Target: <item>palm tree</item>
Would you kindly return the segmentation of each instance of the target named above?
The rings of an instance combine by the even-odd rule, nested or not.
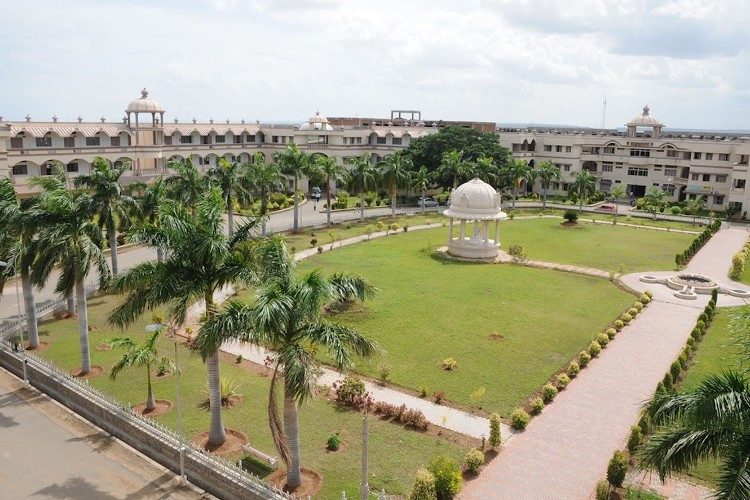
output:
[[[266,218],[270,192],[286,187],[286,178],[281,172],[278,165],[274,163],[266,163],[265,158],[262,153],[257,152],[254,157],[254,161],[249,170],[250,183],[255,191],[259,193],[260,205],[260,214],[262,226],[261,236],[266,236]]]
[[[209,181],[209,185],[215,185],[221,190],[227,209],[227,232],[230,237],[233,231],[233,199],[237,199],[241,203],[250,200],[250,187],[249,179],[246,174],[248,165],[237,162],[230,163],[223,157],[219,159],[216,166],[209,169],[207,175]]]
[[[518,190],[522,181],[530,177],[532,170],[530,166],[525,161],[512,158],[511,157],[501,172],[501,177],[506,184],[512,184],[512,203],[511,208],[515,208],[515,204]]]
[[[284,152],[278,152],[274,154],[274,159],[279,165],[283,174],[293,177],[294,201],[294,213],[293,232],[297,233],[299,229],[299,205],[298,186],[299,178],[305,175],[310,175],[310,155],[303,151],[300,151],[295,143],[288,145]]]
[[[587,196],[594,193],[596,189],[596,184],[597,178],[592,173],[587,170],[582,170],[573,174],[574,180],[570,185],[571,189],[578,193],[579,197],[579,212],[582,212],[583,203]]]
[[[315,394],[320,367],[314,353],[320,349],[327,351],[339,369],[344,369],[351,364],[352,356],[369,357],[381,351],[379,346],[348,327],[329,322],[320,318],[322,306],[336,301],[363,300],[373,295],[375,289],[362,278],[338,273],[326,280],[317,269],[300,278],[282,239],[275,238],[263,242],[258,246],[256,259],[262,285],[256,292],[254,300],[249,304],[233,301],[203,324],[196,340],[198,348],[202,353],[214,350],[225,340],[230,338],[270,347],[276,354],[269,398],[269,422],[275,445],[287,467],[287,486],[293,490],[301,484],[298,418],[298,406]],[[283,428],[279,415],[276,393],[281,382],[284,389],[284,409]]]
[[[138,200],[141,217],[147,222],[158,225],[159,223],[159,208],[165,201],[168,197],[166,182],[163,176],[159,176],[152,184],[148,185],[143,184],[142,189],[142,195]],[[164,262],[164,244],[157,246],[157,258],[158,262]],[[139,184],[138,188],[142,188]]]
[[[627,196],[626,190],[624,184],[616,184],[610,189],[609,193],[615,203],[618,200]]]
[[[97,157],[93,159],[91,175],[82,175],[75,178],[74,185],[79,188],[83,187],[92,191],[92,197],[94,201],[94,209],[98,217],[99,228],[105,228],[108,236],[111,255],[111,270],[114,275],[118,275],[117,250],[117,230],[127,228],[130,222],[130,213],[138,209],[136,201],[131,197],[125,194],[119,180],[122,175],[130,168],[130,162],[123,162],[119,167],[111,168],[109,162],[103,158]]]
[[[158,357],[158,353],[156,344],[160,331],[157,330],[150,334],[144,343],[139,345],[131,339],[127,337],[120,337],[112,339],[109,343],[110,348],[123,347],[128,350],[115,364],[112,368],[109,376],[110,380],[114,381],[119,373],[126,368],[137,367],[145,367],[147,375],[147,398],[145,410],[150,411],[154,410],[156,406],[152,388],[151,367],[155,365],[167,367],[176,371],[176,366],[173,360],[168,357]]]
[[[415,172],[412,172],[411,177],[411,185],[415,190],[419,190],[421,193],[421,197],[420,199],[424,200],[425,196],[425,192],[430,186],[431,181],[430,176],[426,167],[422,166],[420,169]],[[422,203],[421,212],[424,213],[425,209],[425,203]]]
[[[656,433],[642,446],[640,468],[657,470],[662,481],[673,473],[686,471],[700,461],[716,457],[721,461],[715,497],[723,499],[750,499],[750,427],[747,422],[750,411],[750,381],[745,374],[730,371],[710,375],[694,389],[681,394],[659,393],[645,407],[643,412],[657,427]]]
[[[375,168],[372,164],[371,156],[371,152],[365,152],[361,157],[351,157],[346,160],[350,167],[348,178],[348,188],[360,194],[361,221],[364,221],[364,200],[365,192],[375,187],[376,183],[376,172]]]
[[[562,178],[560,171],[551,161],[544,161],[539,164],[537,171],[537,176],[541,182],[541,186],[543,191],[543,209],[546,209],[547,197],[547,193],[551,182],[560,182]]]
[[[480,156],[472,165],[476,177],[489,184],[493,185],[497,185],[499,178],[499,170],[492,157]]]
[[[452,179],[452,188],[455,189],[458,185],[458,180],[466,176],[469,172],[470,166],[463,158],[463,151],[453,150],[442,153],[441,162],[437,172],[438,176],[443,179],[449,178]]]
[[[696,195],[694,198],[687,200],[686,206],[692,215],[693,217],[693,223],[695,226],[697,216],[700,210],[702,210],[705,206],[705,201],[703,197]]]
[[[111,324],[123,327],[133,323],[143,312],[168,303],[167,315],[178,325],[185,323],[189,306],[202,299],[205,304],[205,316],[210,317],[214,311],[214,294],[226,286],[253,283],[255,277],[249,257],[243,251],[243,244],[251,240],[258,221],[254,219],[237,228],[230,238],[222,230],[222,213],[225,208],[222,193],[214,187],[198,200],[194,216],[180,203],[170,200],[160,207],[160,225],[144,224],[134,227],[129,236],[130,241],[152,246],[166,243],[168,254],[164,263],[142,262],[115,279],[111,288],[114,293],[127,293],[123,303],[113,310],[108,319]],[[202,353],[207,366],[211,420],[208,442],[210,446],[220,446],[226,438],[221,412],[219,357],[217,351]]]
[[[78,317],[81,358],[81,376],[90,373],[91,367],[88,333],[87,301],[85,281],[92,268],[96,268],[99,276],[99,288],[105,288],[112,277],[106,259],[101,249],[102,231],[92,219],[98,204],[90,195],[82,192],[71,192],[67,190],[65,175],[61,168],[56,168],[54,175],[34,178],[29,181],[29,186],[40,186],[42,190],[36,203],[30,208],[29,215],[35,222],[39,238],[33,243],[37,257],[32,269],[31,278],[32,282],[39,287],[45,284],[56,265],[60,272],[55,291],[66,297],[75,289]]]
[[[662,190],[657,186],[651,186],[647,191],[644,197],[644,207],[651,212],[654,220],[657,218],[657,213],[664,205],[664,198],[666,197],[667,193]]]
[[[327,225],[332,226],[331,217],[331,180],[335,184],[337,181],[346,179],[346,169],[336,161],[335,156],[330,157],[320,154],[313,156],[313,161],[319,168],[321,172],[326,178],[327,212]]]
[[[29,216],[29,202],[20,205],[11,179],[3,176],[0,180],[0,227],[4,228],[0,233],[0,250],[2,254],[11,265],[6,267],[0,277],[0,294],[2,293],[6,280],[14,277],[10,275],[11,269],[20,275],[28,336],[29,348],[35,348],[39,346],[38,323],[36,312],[34,289],[31,280],[31,267],[35,259],[35,247],[34,243],[37,233],[34,222]]]
[[[191,159],[188,159],[186,163],[175,161],[168,162],[169,168],[176,171],[176,175],[166,178],[166,184],[170,197],[181,202],[195,213],[195,205],[207,188],[207,183],[206,178],[199,171],[197,167],[193,164]]]
[[[404,150],[399,150],[390,155],[386,156],[378,165],[380,179],[384,184],[391,199],[391,214],[395,219],[396,213],[396,202],[398,189],[409,187],[410,177],[410,170],[412,166],[411,160],[404,155]]]

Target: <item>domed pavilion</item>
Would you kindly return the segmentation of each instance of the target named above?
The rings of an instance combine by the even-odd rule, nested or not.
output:
[[[507,218],[507,214],[501,211],[501,195],[491,186],[476,177],[455,189],[451,196],[451,206],[442,213],[450,218],[448,242],[448,254],[458,257],[472,259],[493,260],[498,256],[499,250],[500,220]],[[458,238],[454,238],[454,220],[460,221]],[[494,234],[494,239],[490,239],[490,224],[495,221]]]

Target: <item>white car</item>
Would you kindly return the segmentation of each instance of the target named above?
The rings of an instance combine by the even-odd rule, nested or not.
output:
[[[418,202],[418,206],[421,207],[423,206],[427,208],[433,207],[437,207],[440,203],[433,198],[431,197],[426,197],[424,198],[420,198]]]

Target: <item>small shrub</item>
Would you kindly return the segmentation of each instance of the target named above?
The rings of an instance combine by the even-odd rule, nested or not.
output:
[[[558,375],[556,380],[558,388],[562,390],[566,388],[569,384],[571,380],[568,375],[564,374],[566,373],[562,373]]]
[[[580,368],[585,368],[588,364],[591,359],[591,355],[586,351],[581,351],[578,358],[578,362],[580,366]]]
[[[542,389],[542,398],[545,403],[549,403],[555,398],[558,393],[558,389],[551,383],[547,383]]]
[[[598,342],[594,341],[592,341],[588,348],[588,352],[591,356],[592,358],[598,356],[598,355],[601,351],[601,346]]]
[[[237,364],[240,364],[242,362],[243,358],[242,354],[238,354],[240,355],[237,355],[235,360]]]
[[[609,500],[610,496],[609,491],[609,484],[606,480],[601,480],[597,482],[595,496],[596,500]]]
[[[316,246],[318,242],[318,239],[313,237],[310,241],[311,248]]]
[[[624,326],[624,324],[622,320],[618,319],[619,320],[615,320],[613,324],[615,329],[615,330],[619,332]]]
[[[632,309],[635,309],[637,312],[641,312],[644,306],[640,301],[638,301],[634,303]]]
[[[323,248],[322,246],[318,246],[317,251],[318,254],[322,254],[324,249]]]
[[[642,428],[638,425],[631,427],[631,432],[627,444],[627,448],[631,455],[635,453],[636,450],[641,443],[643,438]]]
[[[445,398],[446,394],[444,391],[436,391],[433,395],[436,404],[441,404],[442,400]]]
[[[409,409],[404,411],[400,418],[400,421],[409,427],[422,431],[427,429],[428,423],[425,416],[421,410],[413,409]]]
[[[337,401],[347,404],[353,404],[356,398],[363,395],[365,391],[365,384],[359,377],[348,375],[339,383],[334,385],[335,392]]]
[[[541,397],[537,397],[531,401],[530,406],[531,413],[535,415],[541,413],[545,406],[545,404],[542,398]]]
[[[527,412],[520,408],[516,408],[512,413],[510,419],[512,428],[517,430],[521,430],[525,429],[529,422],[531,418]]]
[[[427,385],[424,383],[423,382],[420,386],[420,397],[425,398],[426,398],[429,393],[429,389]]]
[[[521,256],[524,254],[523,247],[519,245],[511,245],[508,250],[508,254],[515,257]]]
[[[650,295],[647,295],[652,292],[648,292],[645,294],[641,295],[640,299],[639,297],[639,302],[644,305],[646,305],[650,303],[652,299]]]
[[[617,449],[614,453],[612,458],[609,462],[607,470],[607,479],[610,484],[615,487],[621,488],[626,475],[628,466],[628,457],[621,451]]]
[[[672,376],[673,381],[677,381],[682,371],[682,368],[679,362],[680,361],[674,361],[670,366],[670,372]]]
[[[569,365],[567,371],[569,377],[573,378],[577,376],[580,371],[580,366],[578,362],[574,361],[572,361]]]
[[[455,359],[451,357],[444,359],[441,364],[441,367],[446,370],[451,371],[455,370],[457,367],[457,363]]]
[[[383,363],[379,365],[378,370],[379,379],[381,383],[385,385],[388,381],[391,371],[391,369],[389,365]]]
[[[471,473],[477,473],[482,465],[483,465],[485,460],[483,452],[475,448],[473,448],[467,452],[464,458],[464,464],[467,471]]]
[[[653,293],[649,290],[648,290],[644,292],[644,296],[645,294],[649,299],[653,298]]]
[[[620,318],[624,324],[629,324],[632,319],[632,315],[628,313],[623,313]]]
[[[578,217],[578,215],[576,211],[572,210],[566,210],[563,215],[563,217],[567,222],[572,223],[577,221]]]
[[[667,390],[665,386],[663,381],[659,381],[656,388],[655,393],[658,394],[663,394],[667,392]]]
[[[411,492],[407,500],[436,500],[435,477],[431,472],[423,468],[419,468],[416,473],[414,484]]]
[[[489,445],[493,449],[500,446],[501,442],[500,419],[500,415],[497,413],[492,413],[490,417]]]
[[[607,334],[603,333],[599,333],[596,338],[596,342],[600,344],[601,347],[605,347],[609,342],[610,338]]]
[[[341,442],[339,432],[335,432],[335,433],[329,436],[327,440],[327,448],[332,451],[335,451],[339,449]]]
[[[682,370],[686,369],[687,364],[688,356],[686,353],[686,350],[688,353],[690,348],[686,346],[685,350],[681,353],[677,360],[677,362]]]
[[[612,339],[616,336],[617,332],[618,331],[614,328],[608,328],[605,333],[607,333],[606,334],[610,340]]]
[[[642,434],[649,434],[651,428],[650,419],[648,415],[646,414],[642,414],[640,419],[638,425],[642,431]]]
[[[667,391],[671,391],[673,387],[673,383],[674,381],[671,372],[667,372],[664,377],[662,381],[665,390]]]
[[[689,337],[686,343],[686,346],[692,350],[694,347],[696,343],[695,344],[695,340],[693,337]]]
[[[438,499],[448,499],[453,497],[461,490],[462,482],[461,470],[456,462],[442,455],[436,455],[430,462],[427,469],[432,473],[435,479],[435,488]]]
[[[700,329],[696,327],[691,332],[691,337],[696,340],[700,337],[701,333]]]
[[[697,327],[701,334],[701,335],[705,332],[706,326],[705,322],[698,320],[696,324],[696,329]]]
[[[408,225],[404,225],[402,229],[402,230],[404,233],[408,232]]]
[[[632,317],[630,318],[637,316],[638,312],[639,312],[636,308],[632,307],[628,310],[627,314],[628,314]]]
[[[482,386],[474,390],[470,395],[471,402],[478,406],[480,406],[483,400],[486,390],[484,386]]]

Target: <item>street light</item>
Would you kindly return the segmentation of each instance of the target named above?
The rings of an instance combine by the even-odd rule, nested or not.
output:
[[[177,334],[173,331],[172,333],[174,342],[175,358],[175,369],[176,391],[177,407],[178,429],[179,442],[180,468],[179,485],[184,487],[187,483],[187,478],[185,473],[184,460],[184,455],[185,449],[183,432],[182,427],[181,409],[180,388],[180,375],[177,340]],[[148,324],[145,328],[145,332],[150,332],[159,331],[168,326],[164,324]]]
[[[21,305],[18,282],[18,278],[15,279],[15,287],[17,303],[20,340],[22,355],[22,361],[23,381],[24,387],[29,388],[29,382],[27,374],[27,359],[26,350],[24,346],[23,329],[21,310]],[[16,276],[16,267],[4,261],[0,261],[0,267],[6,267],[12,269],[12,275]]]

